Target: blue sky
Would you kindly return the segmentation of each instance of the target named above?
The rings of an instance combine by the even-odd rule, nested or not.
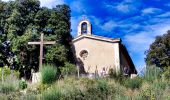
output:
[[[57,4],[68,4],[71,8],[71,24],[72,32],[71,34],[75,37],[77,33],[77,28],[78,22],[82,20],[82,16],[86,16],[88,20],[89,19],[92,24],[93,28],[93,34],[106,37],[115,38],[121,38],[123,42],[127,48],[132,59],[134,63],[138,70],[143,66],[145,65],[145,64],[144,60],[145,56],[144,52],[148,49],[149,49],[149,45],[154,41],[155,37],[155,36],[164,34],[169,28],[170,30],[170,0],[40,0],[41,2],[41,6],[45,6],[51,8],[55,6]],[[4,1],[9,1],[7,0],[1,0]]]

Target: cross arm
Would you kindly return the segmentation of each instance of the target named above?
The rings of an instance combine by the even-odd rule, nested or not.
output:
[[[37,45],[41,44],[41,42],[28,42],[28,45]]]
[[[57,42],[53,41],[44,41],[43,45],[44,44],[55,44]]]

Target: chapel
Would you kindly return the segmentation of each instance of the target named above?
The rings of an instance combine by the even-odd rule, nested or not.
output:
[[[83,20],[78,23],[78,28],[77,35],[72,41],[72,46],[77,67],[80,73],[87,74],[96,74],[100,75],[104,74],[108,74],[109,70],[111,69],[115,71],[116,72],[122,72],[127,75],[136,74],[137,74],[137,72],[132,60],[126,48],[122,43],[121,39],[119,38],[108,38],[100,36],[97,36],[92,33],[92,26],[90,22],[86,19]]]

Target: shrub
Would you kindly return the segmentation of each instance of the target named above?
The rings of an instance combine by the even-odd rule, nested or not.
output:
[[[29,94],[31,93],[27,94],[20,98],[20,99],[25,100],[39,100],[37,96],[38,95],[33,94]]]
[[[19,82],[19,87],[20,89],[24,89],[27,88],[27,84],[26,81],[22,80]]]
[[[15,77],[11,78],[11,76],[7,76],[6,79],[7,80],[2,81],[4,82],[0,81],[0,94],[3,93],[1,94],[6,94],[7,95],[12,93],[13,92],[17,92],[17,90],[19,90],[18,86],[18,82],[19,82],[17,78]]]
[[[166,79],[170,80],[170,66],[166,68],[165,69],[165,70],[163,74],[163,77]]]
[[[146,69],[145,76],[144,74],[144,78],[146,81],[153,82],[155,80],[160,79],[162,71],[161,70],[161,69],[155,66],[148,66]]]
[[[115,78],[117,76],[115,70],[113,68],[109,69],[109,73],[108,71],[110,78]]]
[[[4,83],[0,84],[0,93],[8,94],[15,91],[16,90],[14,84],[10,83]]]
[[[65,67],[61,67],[61,72],[62,74],[67,76],[68,75],[75,75],[76,73],[76,66],[73,64],[66,62],[64,66]]]
[[[42,94],[42,98],[40,99],[45,100],[61,100],[61,96],[62,98],[61,94],[61,90],[58,89],[53,87],[54,88],[51,88],[43,93]]]
[[[50,65],[45,65],[46,66],[43,66],[42,70],[41,68],[42,82],[44,84],[50,84],[56,81],[56,77],[57,69]]]
[[[98,81],[97,79],[97,87],[96,87],[99,93],[98,96],[103,99],[107,99],[109,90],[107,81],[103,79],[99,79]]]
[[[4,68],[0,68],[0,80],[2,80],[2,71],[4,74],[3,77],[5,81],[7,77],[10,76],[11,72],[10,68],[6,66],[2,67]],[[15,71],[14,69],[13,74],[14,76],[12,77],[16,76],[15,77],[19,78],[19,73],[20,75],[19,71]],[[3,71],[4,69],[4,72]]]
[[[108,88],[108,84],[106,80],[102,79],[98,79],[97,82],[97,87],[100,91],[107,92]]]
[[[128,88],[134,89],[138,88],[139,89],[142,84],[142,80],[143,79],[139,78],[130,79],[129,78],[125,80],[123,85]]]
[[[125,78],[121,72],[117,72],[112,68],[110,69],[109,70],[108,74],[109,72],[109,76],[110,78],[115,80],[119,82],[119,83],[123,83],[121,82],[125,80]]]
[[[49,85],[47,84],[39,84],[37,87],[37,88],[36,92],[41,93],[44,91],[48,88],[49,88]]]

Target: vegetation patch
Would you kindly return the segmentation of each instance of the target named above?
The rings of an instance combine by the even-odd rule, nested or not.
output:
[[[57,77],[56,79],[57,70],[54,66],[50,65],[47,65],[43,66],[43,68],[41,70],[42,83],[45,84],[50,84],[56,81]]]

